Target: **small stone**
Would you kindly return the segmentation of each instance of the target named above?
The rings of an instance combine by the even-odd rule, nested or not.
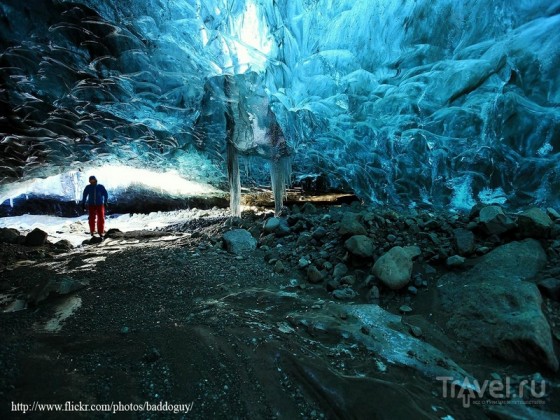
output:
[[[88,243],[92,245],[94,244],[98,244],[102,242],[102,238],[97,236],[93,236],[94,237],[90,237],[92,238],[88,240]]]
[[[395,242],[397,238],[395,235],[391,234],[390,234],[388,235],[387,236],[387,241],[393,243],[391,242]]]
[[[310,283],[315,283],[313,284],[319,283],[324,280],[324,275],[314,266],[312,265],[308,267],[307,272],[307,278]]]
[[[279,228],[280,224],[280,219],[275,217],[273,217],[268,219],[264,222],[263,231],[267,233],[273,233]]]
[[[400,305],[399,311],[402,313],[408,313],[412,312],[412,308],[408,305],[402,305],[401,307]]]
[[[428,230],[435,230],[439,228],[440,228],[440,223],[439,221],[435,219],[430,219],[432,220],[429,220],[423,224],[423,227]]]
[[[349,287],[346,287],[342,289],[337,289],[332,292],[333,297],[340,300],[349,300],[354,298],[358,295],[357,294],[353,289]]]
[[[225,232],[222,238],[223,240],[225,249],[229,252],[237,255],[248,252],[253,251],[256,247],[256,241],[253,237],[247,230],[243,229],[236,229]]]
[[[348,267],[343,263],[339,263],[335,266],[334,270],[333,275],[335,278],[339,278],[345,276],[348,271]]]
[[[340,283],[343,284],[349,285],[353,285],[356,283],[356,279],[354,275],[349,275],[345,276],[340,279]]]
[[[474,234],[470,230],[458,228],[453,231],[454,237],[454,244],[457,251],[459,255],[468,255],[472,253],[474,249],[475,241]]]
[[[553,220],[557,220],[560,219],[560,213],[553,208],[549,207],[548,209],[547,207],[547,213],[549,217]]]
[[[394,290],[400,289],[406,286],[410,281],[413,265],[412,256],[410,250],[397,246],[392,248],[386,253],[379,258],[378,258],[373,267],[373,272],[381,281],[384,284],[391,289]]]
[[[368,294],[368,300],[371,301],[375,301],[379,300],[380,296],[380,292],[378,287],[377,286],[373,286],[370,290]]]
[[[71,242],[67,240],[63,239],[58,241],[54,244],[54,247],[59,251],[69,251],[73,249],[73,246]]]
[[[480,255],[483,255],[489,252],[490,250],[490,248],[486,246],[482,246],[482,247],[477,248],[476,253]]]
[[[413,325],[410,325],[410,332],[413,336],[418,338],[422,336],[423,334],[423,332],[421,328]]]
[[[48,234],[40,229],[36,228],[25,236],[25,245],[30,246],[40,246],[45,244],[47,240]]]
[[[418,291],[418,289],[414,286],[409,286],[407,290],[408,290],[409,293],[413,295],[417,295]]]
[[[274,271],[277,273],[283,273],[285,270],[284,263],[283,265],[282,261],[278,260],[275,265],[274,267]]]
[[[317,240],[320,240],[326,236],[327,232],[327,231],[323,226],[319,227],[312,232],[312,237]]]
[[[365,228],[359,220],[360,215],[355,213],[345,213],[340,223],[339,230],[339,234],[343,236],[348,237],[355,235],[365,235],[367,232]]]
[[[351,254],[361,258],[369,258],[373,257],[374,249],[373,241],[369,237],[365,235],[354,235],[349,238],[345,243],[345,247]]]
[[[305,268],[311,264],[311,262],[307,259],[305,257],[301,257],[298,262],[298,267],[301,268]]]
[[[465,261],[465,258],[458,255],[456,255],[449,257],[446,261],[446,265],[449,267],[458,267],[463,265]]]
[[[121,334],[124,335],[128,334],[130,331],[129,327],[125,326],[123,326],[120,331]]]
[[[326,281],[325,286],[327,291],[331,292],[339,288],[340,287],[340,283],[338,279],[334,278],[330,278]]]

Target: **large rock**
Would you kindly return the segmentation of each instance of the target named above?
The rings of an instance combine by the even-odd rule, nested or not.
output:
[[[264,222],[263,229],[265,233],[274,233],[276,229],[280,226],[280,219],[276,217],[271,217]]]
[[[353,255],[363,258],[372,258],[374,251],[374,245],[372,240],[368,236],[364,235],[355,235],[348,239],[345,243],[345,248]]]
[[[410,281],[413,265],[411,252],[399,246],[395,246],[377,260],[373,267],[373,273],[380,279],[383,284],[393,290],[401,289],[407,285]]]
[[[320,271],[313,265],[312,265],[308,267],[307,272],[307,278],[310,283],[314,283],[314,284],[322,282],[324,279],[324,274]]]
[[[336,278],[340,278],[344,276],[348,273],[348,267],[343,263],[338,263],[334,268],[333,272],[333,276]]]
[[[513,229],[515,226],[514,221],[504,214],[502,209],[498,206],[486,206],[480,210],[479,217],[479,222],[482,228],[487,234],[491,235],[495,234],[499,235]]]
[[[235,229],[224,233],[223,238],[224,245],[225,249],[229,252],[237,255],[254,250],[256,247],[256,241],[253,237],[247,230],[243,229]]]
[[[524,237],[541,238],[545,238],[549,236],[553,225],[553,222],[546,212],[538,208],[532,208],[519,214],[517,220],[519,233]]]
[[[290,229],[286,220],[281,218],[274,217],[267,219],[264,223],[263,229],[265,233],[273,233],[277,236],[285,236],[290,233]]]
[[[54,247],[56,250],[64,252],[65,251],[69,251],[73,249],[74,248],[71,242],[65,239],[64,239],[57,241],[54,245]]]
[[[508,281],[516,279],[521,280],[531,279],[536,276],[541,269],[546,265],[547,259],[546,254],[539,242],[531,239],[527,239],[522,241],[508,243],[497,248],[479,259],[475,267],[470,271],[471,275],[475,275],[479,278],[496,279],[500,279],[504,281]]]
[[[4,243],[15,244],[19,243],[20,234],[18,230],[11,228],[0,228],[0,243]]]
[[[345,213],[339,225],[339,234],[345,237],[349,236],[358,235],[365,235],[367,232],[360,220],[360,215],[356,213]]]
[[[35,229],[26,235],[25,241],[25,245],[30,246],[39,246],[44,245],[47,241],[48,234],[40,229],[39,228],[35,228]]]
[[[522,360],[537,365],[544,365],[555,371],[558,369],[558,361],[554,352],[550,327],[541,310],[542,299],[536,285],[525,280],[533,278],[546,264],[546,255],[539,242],[529,239],[521,242],[513,242],[500,247],[481,258],[477,265],[467,272],[456,274],[450,273],[441,278],[438,286],[444,311],[448,313],[447,327],[454,332],[470,347],[484,349],[506,360]]]
[[[312,334],[322,333],[328,335],[329,339],[340,339],[341,346],[347,346],[351,348],[357,344],[369,350],[376,360],[380,360],[389,365],[404,366],[432,379],[439,376],[445,376],[462,383],[467,377],[472,383],[473,377],[439,350],[426,342],[413,337],[409,334],[407,326],[402,322],[401,316],[395,315],[374,304],[357,304],[349,305],[341,303],[326,303],[320,311],[306,311],[287,314],[287,319],[294,327],[307,329]],[[341,320],[341,314],[346,314],[345,319]]]
[[[466,229],[459,228],[453,230],[453,238],[455,247],[459,255],[463,256],[471,254],[474,250],[475,240],[474,235],[471,231]]]

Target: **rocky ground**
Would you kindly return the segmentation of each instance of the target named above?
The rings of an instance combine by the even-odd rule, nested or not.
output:
[[[51,243],[43,231],[23,232],[0,228],[0,369],[0,417],[36,416],[43,418],[68,418],[69,412],[22,413],[20,404],[47,403],[89,405],[115,403],[110,412],[72,412],[77,418],[109,417],[113,411],[134,408],[144,411],[119,411],[126,418],[423,418],[556,418],[560,410],[558,362],[560,333],[560,216],[553,210],[533,209],[510,215],[498,206],[477,206],[468,214],[439,214],[426,211],[397,212],[364,207],[358,203],[338,206],[293,205],[278,219],[268,212],[247,211],[241,218],[228,218],[222,210],[193,210],[196,217],[161,229],[124,232],[113,228],[104,241],[88,240],[81,225],[67,228],[86,239],[78,248],[66,240]]]

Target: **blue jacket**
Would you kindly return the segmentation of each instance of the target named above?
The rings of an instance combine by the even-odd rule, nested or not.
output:
[[[92,185],[91,184],[86,186],[83,193],[82,206],[85,206],[87,200],[87,205],[97,205],[106,204],[108,200],[108,194],[104,186],[100,184]]]

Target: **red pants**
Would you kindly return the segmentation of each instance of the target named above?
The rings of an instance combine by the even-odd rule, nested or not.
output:
[[[89,218],[88,218],[90,230],[92,234],[95,232],[96,219],[97,217],[97,231],[100,236],[104,233],[104,229],[105,209],[104,205],[89,205]]]

